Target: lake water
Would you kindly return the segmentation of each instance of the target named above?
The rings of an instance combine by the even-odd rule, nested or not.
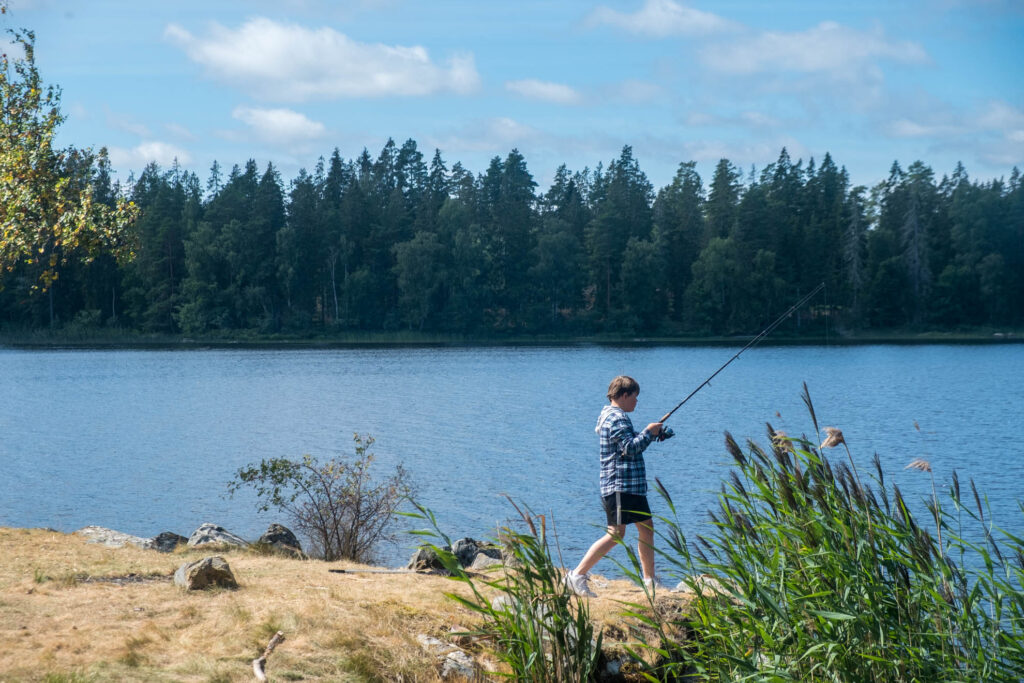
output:
[[[48,526],[65,532],[94,524],[145,537],[169,530],[188,536],[202,522],[215,522],[247,538],[256,539],[279,515],[258,512],[251,494],[226,498],[226,486],[238,468],[266,457],[351,454],[353,432],[373,434],[376,472],[383,474],[402,462],[449,536],[485,538],[515,514],[502,493],[554,519],[565,563],[574,564],[604,524],[598,498],[597,442],[593,429],[609,380],[617,374],[632,374],[643,387],[633,421],[640,428],[674,406],[736,351],[728,348],[574,346],[546,347],[157,351],[101,350],[0,351],[0,526]],[[955,468],[965,486],[971,477],[991,500],[996,523],[1021,532],[1024,522],[1016,502],[1024,498],[1024,345],[758,347],[745,353],[671,418],[677,437],[647,450],[648,477],[658,477],[674,496],[687,534],[709,531],[706,516],[731,462],[723,447],[723,430],[765,444],[765,421],[793,435],[814,431],[800,397],[802,382],[807,381],[821,425],[840,426],[864,474],[877,450],[889,480],[918,502],[930,491],[928,475],[903,469],[915,457],[929,460],[943,489]],[[416,538],[404,536],[398,547],[384,549],[381,560],[390,565],[405,563]],[[651,492],[655,513],[665,513],[664,503]],[[613,574],[614,565],[606,560],[597,570]],[[830,457],[846,460],[841,448]]]

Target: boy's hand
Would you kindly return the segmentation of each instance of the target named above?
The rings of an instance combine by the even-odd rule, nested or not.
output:
[[[656,423],[652,423],[647,426],[646,430],[654,436],[658,436],[662,429],[662,425],[661,421]]]

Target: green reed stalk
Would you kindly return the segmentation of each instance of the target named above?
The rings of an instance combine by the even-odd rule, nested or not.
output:
[[[545,518],[517,505],[510,500],[524,526],[520,529],[502,528],[496,540],[504,547],[505,559],[502,575],[494,579],[482,580],[469,575],[450,551],[436,545],[430,545],[450,573],[452,579],[466,583],[474,596],[468,599],[448,592],[449,597],[483,617],[483,624],[471,634],[493,641],[496,655],[512,670],[507,676],[515,680],[539,683],[584,682],[592,680],[601,654],[601,635],[591,623],[587,601],[573,594],[563,583],[562,574],[552,557]],[[411,517],[427,520],[433,529],[415,533],[439,539],[450,546],[450,541],[440,530],[432,512],[414,503],[420,513],[406,513]]]
[[[781,436],[769,426],[770,449],[749,441],[745,452],[727,433],[726,446],[737,466],[720,493],[717,509],[711,513],[712,532],[689,544],[680,532],[673,504],[657,530],[665,542],[657,551],[697,594],[684,625],[690,640],[658,641],[658,653],[667,653],[648,674],[667,681],[694,672],[704,680],[825,681],[1020,681],[1024,672],[1024,540],[987,526],[978,495],[978,513],[965,512],[981,524],[984,542],[969,542],[952,527],[952,517],[943,511],[934,492],[930,507],[936,521],[936,539],[915,519],[897,486],[887,490],[878,460],[876,486],[863,486],[848,446],[849,463],[832,464],[812,442]],[[805,386],[805,398],[817,431],[817,420]],[[664,623],[660,632],[668,634],[680,624]],[[821,446],[847,445],[837,429],[839,441]],[[957,520],[962,517],[957,481]],[[944,552],[942,531],[952,552]],[[969,572],[964,566],[980,566],[984,568]]]

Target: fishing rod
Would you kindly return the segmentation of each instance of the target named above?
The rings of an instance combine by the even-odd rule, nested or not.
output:
[[[823,281],[812,291],[797,302],[762,331],[698,386],[671,410],[658,421],[663,424],[675,412],[705,386],[709,385],[712,379],[741,355],[745,351],[755,345],[767,336],[789,316],[804,305],[826,286]],[[674,435],[671,429],[663,429],[658,440],[665,440]]]

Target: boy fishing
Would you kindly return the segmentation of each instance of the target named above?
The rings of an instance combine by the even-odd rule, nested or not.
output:
[[[647,489],[643,452],[662,431],[662,422],[651,423],[639,433],[635,432],[628,414],[634,410],[638,402],[639,385],[632,377],[618,376],[610,383],[607,394],[610,404],[602,409],[595,428],[600,441],[600,491],[608,526],[605,534],[590,547],[577,567],[564,576],[567,586],[579,596],[597,597],[588,584],[589,570],[623,538],[627,525],[635,523],[638,533],[638,552],[646,587],[651,591],[654,586],[654,535],[650,508],[646,497]]]

